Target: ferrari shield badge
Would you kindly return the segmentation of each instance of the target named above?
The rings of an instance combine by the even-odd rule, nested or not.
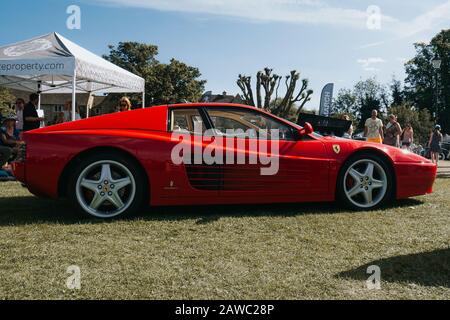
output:
[[[341,152],[341,148],[340,145],[333,145],[333,151],[337,154],[339,154]]]

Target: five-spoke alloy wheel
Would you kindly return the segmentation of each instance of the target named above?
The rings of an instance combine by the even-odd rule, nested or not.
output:
[[[351,208],[359,210],[367,210],[374,209],[382,205],[392,197],[394,188],[393,184],[393,180],[390,168],[382,158],[372,154],[360,154],[349,160],[343,167],[339,176],[337,187],[337,192],[340,199]]]
[[[133,211],[142,204],[144,196],[144,191],[142,177],[137,167],[133,162],[116,155],[108,155],[104,156],[94,156],[83,161],[73,176],[70,183],[69,196],[84,213],[97,218],[108,219],[117,217]]]

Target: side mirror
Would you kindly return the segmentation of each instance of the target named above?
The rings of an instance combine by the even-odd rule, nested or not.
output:
[[[314,130],[311,124],[307,122],[306,122],[303,128],[299,130],[299,135],[302,136],[308,135],[314,132]]]

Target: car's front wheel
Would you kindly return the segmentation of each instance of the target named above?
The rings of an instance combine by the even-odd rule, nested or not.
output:
[[[134,213],[143,203],[145,196],[145,182],[138,166],[132,161],[119,155],[111,154],[104,154],[90,157],[81,161],[71,178],[69,184],[69,196],[74,204],[84,213],[92,217],[104,219],[109,219]]]
[[[361,154],[354,157],[347,162],[342,169],[338,178],[337,191],[339,199],[352,209],[359,210],[370,210],[375,209],[383,205],[393,197],[395,188],[392,170],[385,160],[375,154]]]

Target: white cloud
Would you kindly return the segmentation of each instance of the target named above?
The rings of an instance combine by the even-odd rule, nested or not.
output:
[[[450,20],[450,1],[446,2],[433,8],[409,22],[403,22],[398,25],[397,31],[400,36],[407,37],[415,35],[425,31],[433,30],[437,28],[446,24],[445,27],[448,28]]]
[[[379,70],[378,68],[374,67],[374,65],[378,65],[386,62],[387,61],[380,57],[370,57],[372,58],[363,59],[359,59],[358,58],[357,63],[361,65],[364,70],[368,72],[378,72]]]
[[[132,7],[138,7],[166,11],[198,13],[222,15],[260,21],[273,21],[291,23],[300,23],[317,24],[336,25],[353,27],[362,29],[366,28],[367,14],[366,10],[361,10],[333,7],[320,0],[209,0],[186,0],[182,1],[176,0],[95,0],[99,3]],[[395,21],[395,19],[388,17],[384,17],[388,21]]]
[[[340,26],[363,29],[367,28],[367,23],[369,15],[365,8],[355,9],[333,6],[326,3],[326,0],[209,0],[95,0],[98,4],[145,8],[163,11],[169,11],[221,15],[257,21],[273,21],[289,23],[298,23]],[[434,7],[410,21],[402,21],[390,16],[384,15],[381,6],[381,30],[402,38],[417,34],[443,26],[450,21],[450,0],[444,3]],[[378,46],[385,43],[380,41],[363,46],[360,49]]]
[[[375,42],[360,46],[360,47],[357,48],[359,49],[365,49],[379,46],[384,44],[386,42],[384,41],[378,41],[380,42]]]
[[[383,30],[390,32],[394,37],[377,42],[367,44],[359,47],[359,49],[364,49],[371,48],[383,45],[387,43],[396,42],[396,41],[415,36],[416,37],[415,42],[418,42],[420,38],[416,36],[428,31],[438,32],[440,28],[448,28],[450,20],[450,0],[449,0],[444,3],[431,8],[426,12],[409,21],[389,20],[382,20],[382,26]]]

